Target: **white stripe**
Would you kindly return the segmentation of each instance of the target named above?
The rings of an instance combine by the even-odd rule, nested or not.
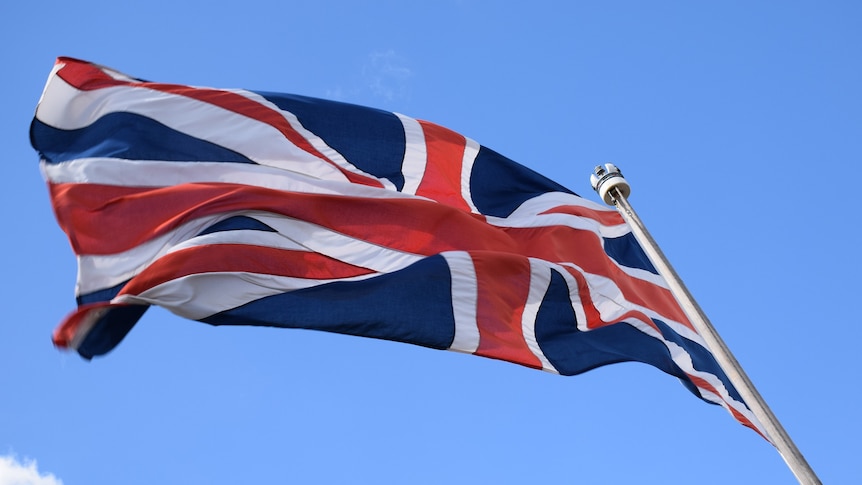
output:
[[[406,144],[402,167],[402,173],[404,177],[404,185],[402,192],[409,194],[415,194],[419,187],[425,174],[427,163],[427,148],[423,129],[418,121],[414,119],[398,113],[394,113],[402,123],[404,130]]]
[[[252,230],[231,230],[214,232],[191,238],[173,246],[165,253],[168,254],[195,247],[223,244],[245,245],[296,251],[310,252],[307,248],[281,233],[250,229]],[[261,213],[246,212],[242,214],[262,222],[266,217]]]
[[[194,219],[169,232],[142,243],[127,251],[106,255],[78,255],[78,273],[75,294],[80,295],[115,286],[135,276],[163,255],[188,247],[209,244],[246,244],[292,250],[307,250],[302,246],[278,233],[262,231],[225,231],[194,237],[202,230],[220,221],[239,215],[244,215],[260,219],[258,211],[237,211]]]
[[[579,286],[576,279],[561,265],[557,265],[549,262],[550,267],[557,271],[563,278],[567,286],[570,302],[575,315],[576,324],[579,330],[583,330],[587,321],[586,312],[584,308],[584,304],[580,297]],[[576,269],[583,274],[581,270],[575,266]]]
[[[49,90],[49,88],[52,84],[52,82],[57,76],[58,71],[64,67],[66,63],[56,63],[53,67],[47,79],[39,100],[37,104],[37,115],[45,97]]]
[[[519,217],[519,213],[526,217],[537,214],[562,206],[577,206],[600,213],[617,214],[616,210],[570,193],[562,192],[546,192],[531,198],[523,202],[513,213],[511,217]]]
[[[312,287],[332,281],[355,281],[376,276],[372,274],[348,278],[326,280],[300,278],[243,272],[214,272],[196,274],[174,279],[151,288],[137,295],[122,295],[112,300],[112,303],[149,304],[161,306],[178,315],[190,319],[199,320],[220,312],[234,308],[258,299],[298,289]]]
[[[108,158],[85,158],[57,164],[42,162],[40,166],[44,179],[54,183],[89,183],[120,186],[147,187],[165,187],[190,183],[220,182],[241,184],[301,193],[324,194],[371,198],[415,198],[409,195],[342,181],[314,179],[298,172],[245,163],[215,162],[186,162],[142,161]]]
[[[109,255],[78,255],[78,273],[75,291],[76,296],[115,286],[127,280],[140,273],[144,268],[169,251],[171,247],[194,236],[207,227],[219,221],[242,213],[226,213],[195,219],[179,226],[171,231],[140,244],[127,251]]]
[[[449,350],[473,354],[479,347],[479,332],[477,322],[477,308],[478,288],[475,270],[472,259],[467,252],[454,251],[441,253],[450,268],[452,289],[452,302],[455,321],[455,335]]]
[[[668,287],[666,280],[660,275],[642,269],[625,266],[620,264],[611,258],[608,259],[615,264],[621,271],[632,277],[649,283],[662,288],[667,289]]]
[[[424,256],[396,250],[371,243],[344,235],[322,226],[299,220],[277,215],[256,217],[283,235],[314,252],[357,266],[383,273],[397,271],[424,258]]]
[[[610,226],[604,225],[589,217],[557,213],[542,214],[546,211],[564,205],[576,205],[602,212],[613,212],[581,197],[570,194],[555,192],[540,195],[526,201],[508,217],[504,218],[489,216],[485,217],[488,223],[497,227],[532,228],[559,226],[569,227],[573,229],[591,232],[602,238],[612,238],[621,237],[631,233],[630,227],[624,222]],[[663,288],[668,288],[667,283],[662,276],[640,268],[629,267],[621,264],[612,258],[607,259],[628,275]]]
[[[568,226],[577,229],[589,230],[604,237],[613,238],[623,236],[631,232],[629,226],[622,221],[618,224],[609,226],[605,225],[589,217],[558,213],[545,214],[546,211],[565,205],[576,205],[603,212],[611,212],[601,207],[597,208],[589,201],[574,195],[557,192],[551,192],[542,194],[527,200],[508,216],[504,218],[492,216],[487,216],[487,221],[495,226],[520,228],[541,227],[556,225]]]
[[[41,121],[58,129],[73,130],[88,126],[103,116],[116,112],[126,112],[148,117],[172,129],[235,151],[260,164],[303,173],[316,178],[331,180],[346,180],[345,176],[335,167],[291,143],[273,126],[205,102],[143,87],[118,86],[89,91],[80,91],[56,76],[48,84],[44,97],[46,101],[37,107],[36,117]]]
[[[678,334],[703,346],[707,345],[699,334],[684,324],[669,317],[661,314],[650,308],[644,307],[627,300],[613,279],[585,272],[582,268],[572,263],[560,263],[560,266],[572,268],[583,275],[587,283],[593,303],[602,316],[603,321],[613,321],[625,313],[633,310],[642,312],[651,318],[655,318],[667,324]],[[572,276],[563,269],[560,269],[564,276],[570,283],[570,288],[576,288],[577,284]],[[578,319],[579,330],[589,331],[585,320]]]
[[[480,212],[476,207],[472,199],[472,195],[470,185],[471,176],[474,163],[480,149],[480,145],[474,140],[465,137],[465,148],[462,160],[460,184],[461,184],[461,194],[473,213],[480,214]]]
[[[396,271],[420,260],[422,256],[380,246],[347,236],[318,225],[280,215],[256,211],[239,211],[195,219],[167,233],[121,253],[110,255],[82,255],[78,257],[79,270],[76,294],[80,295],[115,286],[138,274],[160,257],[168,253],[191,247],[212,244],[245,244],[293,250],[305,250],[318,253],[349,264],[383,273]],[[253,230],[222,231],[195,237],[203,229],[219,221],[237,215],[243,215],[254,218],[276,230],[276,233]]]
[[[522,316],[522,333],[529,349],[541,362],[543,370],[554,373],[558,373],[557,369],[550,363],[538,344],[535,333],[536,318],[542,302],[550,285],[551,277],[551,270],[546,261],[530,258],[530,286],[528,296]]]

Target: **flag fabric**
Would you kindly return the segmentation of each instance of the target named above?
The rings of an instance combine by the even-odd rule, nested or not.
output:
[[[214,325],[252,325],[310,329],[403,342],[479,355],[567,376],[607,364],[626,361],[644,362],[678,378],[701,399],[724,406],[739,422],[768,437],[692,326],[620,215],[445,127],[395,113],[297,95],[205,88],[143,81],[102,66],[70,58],[57,59],[29,130],[57,219],[78,258],[77,309],[55,329],[54,343],[89,358],[112,351],[153,304],[180,316]]]

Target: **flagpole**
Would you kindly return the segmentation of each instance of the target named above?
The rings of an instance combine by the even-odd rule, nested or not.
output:
[[[617,167],[611,164],[596,167],[591,179],[592,186],[607,204],[614,205],[631,227],[634,234],[653,263],[667,281],[669,288],[715,357],[721,367],[753,413],[763,425],[770,440],[776,448],[801,485],[820,485],[821,482],[746,374],[679,277],[628,201],[630,187]]]

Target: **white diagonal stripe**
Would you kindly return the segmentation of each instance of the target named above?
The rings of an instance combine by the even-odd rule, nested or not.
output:
[[[478,289],[474,264],[468,252],[454,251],[441,253],[446,260],[450,270],[452,282],[452,302],[455,321],[455,335],[449,350],[468,353],[473,353],[478,349],[480,336],[477,324],[477,309]]]
[[[211,272],[189,275],[171,280],[148,289],[137,295],[121,295],[111,301],[112,303],[149,304],[161,306],[180,316],[195,320],[199,320],[220,312],[234,308],[255,300],[289,291],[317,286],[332,281],[354,281],[374,277],[374,273],[355,277],[326,280],[290,277],[246,272]]]
[[[473,213],[480,214],[472,199],[472,195],[470,185],[471,176],[474,163],[480,149],[480,145],[475,141],[469,138],[465,138],[465,148],[462,160],[460,182],[462,198],[468,205]]]
[[[217,106],[187,97],[138,86],[115,86],[89,91],[78,90],[55,75],[46,87],[45,96],[51,96],[51,103],[41,104],[37,107],[36,116],[40,121],[56,128],[67,130],[80,129],[90,125],[103,116],[117,112],[127,112],[150,118],[172,129],[215,144],[234,151],[257,163],[307,174],[316,178],[332,180],[346,180],[345,176],[334,166],[309,153],[290,142],[280,131],[271,125]]]
[[[408,194],[415,194],[424,176],[427,164],[427,150],[423,128],[418,121],[414,119],[398,113],[394,113],[399,119],[403,125],[405,137],[405,152],[402,167],[402,173],[404,177],[404,186],[401,191]]]
[[[522,317],[522,331],[526,344],[533,354],[542,364],[543,370],[554,373],[558,373],[555,367],[550,363],[538,344],[535,333],[536,319],[541,305],[550,285],[551,277],[551,271],[549,266],[546,262],[533,258],[529,258],[530,268],[530,278],[529,291]]]

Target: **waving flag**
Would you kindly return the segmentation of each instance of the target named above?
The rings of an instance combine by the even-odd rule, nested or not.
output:
[[[178,315],[214,325],[254,325],[312,329],[398,341],[503,360],[568,376],[614,362],[641,361],[677,377],[701,399],[724,406],[737,420],[766,436],[686,317],[616,211],[583,199],[564,187],[449,129],[399,114],[302,96],[145,82],[104,67],[61,57],[52,70],[31,126],[31,142],[39,154],[56,216],[78,258],[77,309],[55,330],[54,343],[88,358],[110,352],[127,334],[151,304],[161,306]]]

